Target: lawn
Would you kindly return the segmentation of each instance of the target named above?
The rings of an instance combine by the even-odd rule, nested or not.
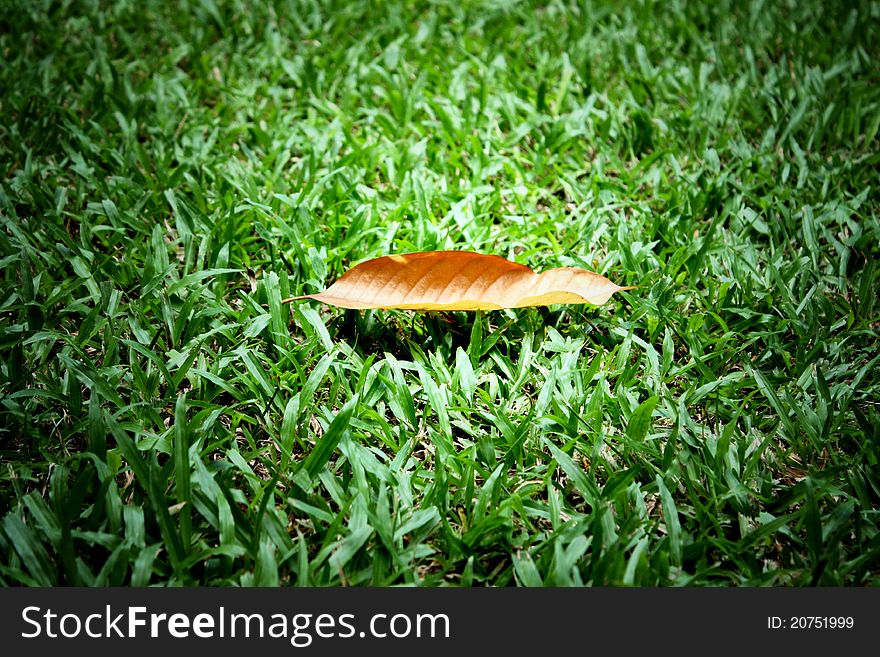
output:
[[[880,584],[880,47],[880,4],[869,2],[456,2],[0,1],[0,585],[703,586]],[[319,292],[357,262],[387,254],[446,249],[494,253],[536,269],[583,266],[633,288],[606,303],[478,312],[349,311],[286,297]]]

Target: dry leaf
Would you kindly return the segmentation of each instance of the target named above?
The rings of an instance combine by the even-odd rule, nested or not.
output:
[[[537,274],[529,268],[498,256],[458,251],[436,251],[385,256],[364,262],[349,270],[324,292],[294,297],[288,301],[310,298],[332,305],[352,309],[400,309],[446,311],[461,310],[488,310],[557,304],[604,304],[615,292],[633,288],[617,286],[601,275],[579,268],[568,267],[556,268]]]

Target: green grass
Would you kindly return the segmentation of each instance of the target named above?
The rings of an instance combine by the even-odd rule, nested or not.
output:
[[[0,585],[880,585],[880,387],[879,4],[867,2],[645,3],[405,2],[1,2],[0,25]],[[282,305],[287,296],[316,292],[363,258],[435,248],[496,253],[533,267],[584,266],[635,289],[604,305],[447,315],[340,310],[310,302]]]

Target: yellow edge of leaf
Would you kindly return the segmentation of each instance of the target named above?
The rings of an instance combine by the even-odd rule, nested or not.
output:
[[[564,291],[553,291],[537,296],[527,297],[520,299],[514,307],[517,308],[554,305],[560,304],[569,305],[583,304],[600,305],[606,302],[613,292],[608,294],[601,300],[597,301],[597,297],[593,297],[589,299],[575,293]]]
[[[572,305],[577,304],[587,304],[599,306],[607,302],[616,292],[635,289],[639,286],[618,286],[614,285],[614,289],[586,298],[576,293],[560,290],[521,299],[513,306],[503,306],[484,301],[468,300],[461,300],[445,304],[429,303],[416,303],[389,305],[367,304],[348,299],[320,293],[292,297],[282,300],[282,304],[306,299],[311,299],[341,308],[362,310],[367,309],[390,309],[436,311],[461,311],[494,310],[562,304]]]

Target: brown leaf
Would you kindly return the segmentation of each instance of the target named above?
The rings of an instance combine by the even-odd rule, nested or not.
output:
[[[497,256],[461,251],[433,251],[381,257],[363,262],[347,272],[323,292],[291,298],[287,301],[311,298],[328,304],[351,309],[398,309],[443,311],[464,310],[488,310],[557,304],[603,304],[616,292],[632,288],[618,286],[599,274],[573,267],[554,268],[538,274],[527,267]]]

